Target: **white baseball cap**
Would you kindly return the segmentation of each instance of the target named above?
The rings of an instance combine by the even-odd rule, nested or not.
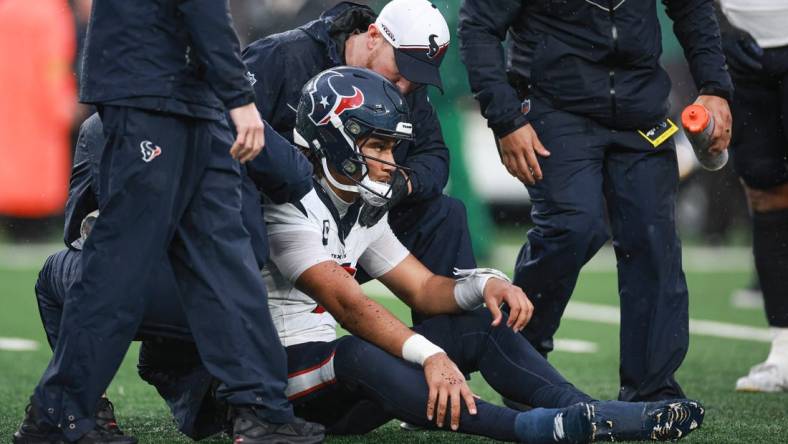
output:
[[[395,59],[400,73],[408,80],[415,83],[433,85],[443,91],[439,68],[448,47],[450,39],[449,28],[444,18],[436,6],[427,0],[392,0],[382,9],[375,22],[384,37],[395,49]]]

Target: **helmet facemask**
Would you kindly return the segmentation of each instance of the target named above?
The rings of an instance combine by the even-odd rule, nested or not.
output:
[[[391,182],[376,181],[369,176],[369,167],[366,161],[371,160],[393,167],[392,175],[405,173],[404,177],[409,177],[411,170],[395,163],[364,154],[363,148],[367,142],[374,138],[386,140],[394,140],[395,144],[392,151],[403,141],[412,140],[412,130],[410,124],[401,122],[394,131],[389,131],[378,128],[372,128],[360,120],[351,118],[343,124],[340,119],[332,120],[333,125],[343,137],[350,148],[354,151],[354,155],[343,159],[339,164],[332,162],[335,171],[351,181],[353,185],[344,184],[336,180],[329,167],[330,159],[325,155],[321,157],[321,163],[325,177],[335,187],[342,190],[359,194],[363,202],[369,205],[377,207],[385,205],[392,196]]]

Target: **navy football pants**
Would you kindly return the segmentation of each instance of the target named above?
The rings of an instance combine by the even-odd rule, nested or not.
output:
[[[363,434],[395,418],[426,428],[435,427],[425,419],[428,390],[421,367],[400,359],[357,337],[346,336],[331,342],[313,342],[287,347],[289,382],[288,393],[298,415],[306,419],[324,424],[332,434]],[[539,407],[563,407],[592,399],[568,382],[522,337],[503,325],[495,328],[490,326],[492,318],[487,310],[481,309],[470,313],[438,316],[426,320],[413,329],[444,349],[464,373],[478,371],[495,390],[508,398]],[[222,409],[211,393],[211,384],[197,358],[186,343],[174,341],[145,341],[141,350],[139,367],[141,376],[155,386],[168,403],[181,430],[193,437],[198,438],[223,430]],[[514,429],[516,411],[477,400],[478,415],[470,416],[463,406],[459,431],[509,441],[517,441]]]
[[[32,398],[50,425],[61,424],[68,439],[74,441],[93,427],[96,402],[109,384],[141,322],[147,301],[143,291],[147,276],[169,254],[178,283],[181,303],[207,370],[222,382],[217,395],[231,404],[253,404],[263,406],[271,421],[291,421],[292,411],[283,395],[285,384],[285,357],[270,319],[265,292],[250,245],[248,233],[241,224],[240,166],[229,156],[230,130],[222,123],[108,105],[102,113],[106,143],[100,164],[100,217],[84,247],[82,276],[68,291],[53,357]]]
[[[684,359],[688,346],[688,292],[681,264],[681,249],[675,225],[675,208],[678,180],[678,171],[674,143],[670,140],[655,148],[635,131],[614,131],[584,117],[552,109],[544,103],[534,100],[529,119],[545,147],[551,152],[551,156],[539,159],[545,179],[528,188],[532,203],[532,219],[535,224],[517,259],[514,282],[523,288],[535,306],[534,316],[523,332],[536,349],[545,354],[552,350],[552,339],[574,288],[581,268],[609,238],[606,216],[610,221],[613,243],[618,263],[619,292],[621,310],[620,357],[621,401],[643,401],[685,397],[673,375]]]

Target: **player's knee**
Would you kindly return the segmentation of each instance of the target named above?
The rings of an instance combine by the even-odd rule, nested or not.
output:
[[[335,367],[339,366],[345,368],[356,368],[363,367],[369,363],[371,358],[381,350],[360,338],[353,336],[346,336],[340,340],[337,346],[336,351]]]
[[[779,185],[763,189],[755,188],[745,184],[745,190],[752,210],[756,212],[766,212],[785,209],[788,209],[788,183],[783,183]]]

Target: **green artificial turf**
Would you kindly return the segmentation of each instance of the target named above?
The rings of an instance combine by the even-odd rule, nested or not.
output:
[[[689,396],[701,400],[708,410],[703,428],[684,441],[690,443],[788,443],[788,394],[739,394],[732,391],[736,378],[746,373],[750,366],[763,360],[768,350],[767,343],[692,335],[690,350],[678,377]],[[36,275],[33,269],[0,270],[0,337],[28,338],[40,342],[38,351],[0,351],[0,442],[7,442],[20,421],[28,397],[42,372],[50,354],[40,324],[32,290]],[[558,334],[558,338],[590,340],[598,345],[598,351],[591,354],[553,352],[551,362],[580,388],[599,398],[615,398],[618,388],[618,325],[565,319]],[[115,404],[120,424],[128,432],[138,437],[142,443],[177,443],[190,441],[177,433],[164,403],[151,387],[137,377],[135,368],[137,345],[135,343],[107,393]],[[736,309],[729,305],[730,290],[748,284],[748,272],[721,272],[717,273],[688,273],[691,296],[691,317],[761,327],[766,326],[762,311]],[[407,442],[475,442],[487,440],[442,432],[404,432],[393,422],[363,437],[338,437],[327,440],[334,443],[357,442],[396,443]],[[595,272],[582,274],[573,300],[602,304],[615,305],[617,301],[616,276],[614,272]],[[471,380],[472,389],[484,399],[498,403],[499,398],[477,373]],[[404,319],[409,320],[408,312],[399,301],[382,298],[382,302]],[[204,442],[229,442],[227,438],[208,440]]]

